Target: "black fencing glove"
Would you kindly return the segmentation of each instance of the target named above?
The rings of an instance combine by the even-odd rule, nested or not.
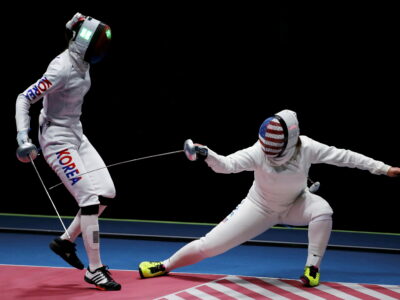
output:
[[[207,158],[208,154],[208,150],[207,147],[202,145],[196,144],[195,146],[195,150],[197,158],[196,160],[203,161]]]

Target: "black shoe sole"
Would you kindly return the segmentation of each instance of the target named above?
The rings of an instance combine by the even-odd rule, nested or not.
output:
[[[152,278],[156,277],[165,276],[169,274],[169,272],[164,273],[164,274],[151,277],[145,277],[143,274],[141,269],[139,268],[138,267],[139,274],[142,280],[143,279]]]
[[[139,273],[141,278],[143,279],[147,278],[145,277],[144,276],[141,269],[139,267],[138,269]]]
[[[74,264],[68,261],[69,258],[65,256],[64,252],[62,249],[62,248],[57,242],[53,241],[49,244],[50,249],[59,256],[70,265],[76,268],[81,270],[84,269],[84,265],[81,263]]]
[[[114,286],[110,286],[98,285],[95,283],[90,279],[85,276],[84,279],[87,283],[95,285],[96,288],[103,291],[117,291],[121,290],[121,285],[116,283],[115,284]]]
[[[302,283],[304,287],[310,288],[318,286],[320,284],[314,285],[316,286],[310,285],[310,281],[307,277],[303,275],[304,276],[302,276],[299,278]]]
[[[304,287],[311,287],[310,284],[309,279],[307,277],[303,276],[302,276],[299,278],[302,283]]]

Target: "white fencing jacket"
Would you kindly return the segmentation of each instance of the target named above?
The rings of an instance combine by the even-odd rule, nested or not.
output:
[[[302,135],[300,138],[300,143],[291,159],[282,165],[278,166],[270,162],[261,147],[258,141],[251,147],[241,150],[227,156],[222,156],[209,149],[206,162],[216,173],[237,173],[243,171],[254,171],[254,180],[247,196],[250,200],[255,202],[260,206],[265,209],[272,212],[283,212],[295,201],[298,196],[302,194],[307,185],[307,180],[309,169],[312,164],[324,163],[344,167],[356,168],[369,171],[373,174],[386,174],[390,167],[382,162],[352,151],[344,149],[340,149],[320,143],[306,136]]]
[[[68,49],[52,60],[43,76],[35,83],[30,86],[22,93],[18,95],[16,103],[16,123],[18,131],[29,129],[30,125],[30,120],[29,113],[30,105],[44,98],[40,119],[49,121],[54,125],[65,127],[72,127],[81,129],[80,119],[84,97],[90,88],[91,82],[89,72],[89,64],[83,61],[78,54]]]

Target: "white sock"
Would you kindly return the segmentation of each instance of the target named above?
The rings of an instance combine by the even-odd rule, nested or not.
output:
[[[70,225],[67,229],[68,234],[69,234],[70,238],[67,237],[69,236],[64,232],[61,236],[60,238],[64,240],[66,239],[72,242],[75,242],[76,238],[80,235],[81,231],[80,221],[81,213],[81,212],[80,209],[74,219]],[[101,205],[100,204],[99,211],[99,216],[100,216],[107,206]]]
[[[80,220],[81,212],[80,209],[74,219],[70,225],[67,229],[68,235],[69,233],[70,238],[68,238],[68,236],[66,232],[63,233],[63,235],[61,235],[61,239],[66,240],[68,240],[72,242],[75,242],[76,238],[80,235],[81,231],[80,226]]]
[[[309,225],[308,232],[308,237],[309,241],[308,248],[308,255],[306,263],[306,266],[315,266],[319,268],[323,257],[327,247],[331,232],[332,228],[332,220],[331,215],[322,215],[312,220]]]
[[[100,257],[100,247],[99,232],[98,215],[81,215],[81,227],[82,235],[84,243],[89,262],[89,267],[90,271],[94,271],[94,270],[103,266]]]

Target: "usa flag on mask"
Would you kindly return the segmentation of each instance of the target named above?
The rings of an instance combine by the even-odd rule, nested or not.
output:
[[[278,156],[283,150],[285,137],[283,128],[281,124],[278,119],[274,117],[270,117],[263,122],[259,130],[259,140],[262,146],[263,150],[267,156],[274,157]]]

